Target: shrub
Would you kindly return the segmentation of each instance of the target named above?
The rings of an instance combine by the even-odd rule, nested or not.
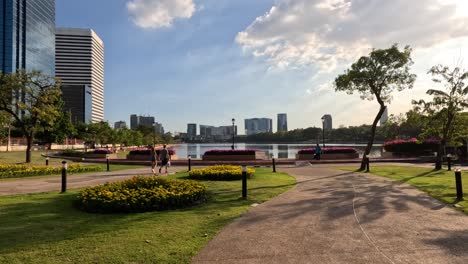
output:
[[[30,167],[26,165],[20,165],[0,164],[0,178],[23,177],[32,176],[47,175],[60,174],[62,169],[61,167],[43,166],[34,166]],[[79,164],[72,164],[68,166],[67,172],[71,173],[88,172],[98,171],[102,170],[102,167],[97,165],[92,165],[82,166]]]
[[[151,149],[146,148],[144,149],[139,149],[133,150],[129,152],[129,155],[143,155],[150,156],[151,154]],[[175,155],[176,151],[172,149],[168,149],[169,155]],[[159,149],[157,150],[156,151],[156,152],[158,156],[161,150]]]
[[[429,153],[437,151],[439,143],[439,140],[435,139],[429,139],[422,141],[412,138],[413,139],[406,140],[398,139],[386,142],[382,145],[386,152],[404,153],[408,153],[419,154]]]
[[[92,152],[94,154],[113,154],[113,151],[109,149],[97,149]]]
[[[329,148],[322,148],[322,154],[340,154],[353,153],[357,153],[357,150],[354,148],[348,148],[342,147],[344,148],[338,148],[333,147]],[[307,149],[303,149],[298,151],[298,154],[315,154],[315,148],[309,148]]]
[[[196,181],[184,180],[172,180],[161,178],[153,178],[137,176],[123,182],[109,183],[103,185],[85,189],[78,196],[76,204],[80,209],[90,212],[109,213],[121,213],[138,212],[155,211],[173,209],[185,207],[205,201],[207,197],[207,191],[206,186]]]
[[[215,165],[209,167],[198,169],[194,169],[189,172],[189,178],[201,180],[229,181],[234,180],[240,180],[242,177],[242,166],[226,165]],[[247,170],[247,177],[250,178],[255,173],[255,169],[249,168]]]
[[[252,149],[238,150],[218,150],[214,149],[216,150],[209,150],[204,153],[204,155],[255,155],[255,152],[259,150]]]
[[[62,156],[71,157],[83,157],[85,153],[83,152],[72,149],[66,149],[62,151],[61,150],[61,154]]]

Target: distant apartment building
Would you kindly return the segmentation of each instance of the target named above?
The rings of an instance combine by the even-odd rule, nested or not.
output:
[[[187,123],[187,136],[189,139],[194,138],[197,136],[197,124],[193,123],[189,123],[188,125]]]
[[[154,128],[156,132],[162,135],[165,133],[163,125],[157,122],[154,123]]]
[[[237,136],[237,126],[218,126],[220,127],[205,125],[200,125],[200,137],[203,139],[209,139],[226,140],[231,138],[233,134]]]
[[[331,130],[333,128],[332,123],[332,116],[330,114],[326,114],[321,118],[322,120],[323,129],[327,130]]]
[[[132,130],[136,130],[140,126],[154,127],[155,123],[155,117],[151,116],[141,116],[134,114],[133,113],[130,117],[130,127]]]
[[[92,121],[92,95],[91,87],[84,85],[64,85],[60,87],[62,91],[63,107],[63,112],[69,112],[72,123],[76,125],[76,124],[83,123],[90,124]]]
[[[74,86],[78,89],[84,85],[91,87],[92,97],[92,122],[99,122],[104,120],[104,43],[92,29],[66,28],[56,28],[55,33],[55,74],[57,78],[61,79],[63,86]]]
[[[388,120],[388,107],[385,107],[385,109],[382,116],[381,117],[379,121],[380,122],[380,126],[384,125]]]
[[[279,113],[277,116],[277,132],[286,132],[288,131],[287,120],[287,114],[285,113]]]
[[[272,133],[272,119],[268,118],[252,118],[250,119],[245,119],[245,132],[246,136],[260,133]]]
[[[124,121],[118,121],[114,123],[114,129],[122,129],[127,128],[126,122]]]

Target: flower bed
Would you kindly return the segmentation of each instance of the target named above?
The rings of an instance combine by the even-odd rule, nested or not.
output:
[[[143,148],[145,149],[137,149],[130,151],[128,155],[127,154],[127,159],[132,160],[146,160],[150,161],[151,159],[151,149],[147,148]],[[172,149],[167,149],[171,158],[172,159],[176,159],[176,151]],[[161,149],[157,149],[156,152],[159,156]]]
[[[190,206],[205,201],[207,197],[207,190],[206,186],[198,182],[189,180],[172,180],[161,178],[137,177],[122,182],[108,183],[103,185],[85,189],[79,195],[76,204],[80,209],[88,212],[111,213],[118,213],[141,212],[175,209]]]
[[[194,169],[189,172],[189,178],[200,180],[208,180],[223,181],[240,180],[242,177],[242,166],[226,165],[215,165],[209,167],[198,169]],[[247,168],[247,177],[250,178],[256,171],[252,168]]]
[[[245,160],[249,160],[266,159],[268,158],[265,152],[257,150],[251,149],[247,149],[243,150],[212,150],[206,151],[202,157],[203,160],[222,161],[230,161]]]
[[[322,148],[321,159],[348,159],[359,158],[359,154],[355,148],[346,148],[333,147],[329,148]],[[312,160],[314,157],[316,148],[309,148],[307,149],[303,149],[298,151],[296,155],[296,159],[301,160]]]
[[[395,156],[411,156],[430,155],[437,150],[440,142],[436,139],[429,139],[421,141],[415,138],[411,138],[413,139],[405,140],[399,139],[386,142],[383,144],[383,148],[387,153],[391,153],[386,155]]]
[[[26,165],[13,165],[5,164],[0,166],[0,178],[23,177],[32,176],[47,175],[60,174],[62,169],[61,167],[41,166],[34,166],[30,167]],[[99,171],[103,169],[96,165],[82,166],[79,164],[70,164],[67,170],[69,173],[88,172]]]

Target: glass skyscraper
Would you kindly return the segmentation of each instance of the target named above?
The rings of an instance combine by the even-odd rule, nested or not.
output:
[[[26,69],[27,71],[38,70],[47,75],[55,76],[55,0],[1,0],[0,5],[0,70],[4,73],[9,73],[14,72],[18,69]]]

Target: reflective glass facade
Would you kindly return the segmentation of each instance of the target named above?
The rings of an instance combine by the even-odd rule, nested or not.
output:
[[[1,0],[0,9],[0,70],[6,73],[15,71],[17,69],[26,69],[27,71],[38,70],[45,74],[55,76],[55,0]]]

